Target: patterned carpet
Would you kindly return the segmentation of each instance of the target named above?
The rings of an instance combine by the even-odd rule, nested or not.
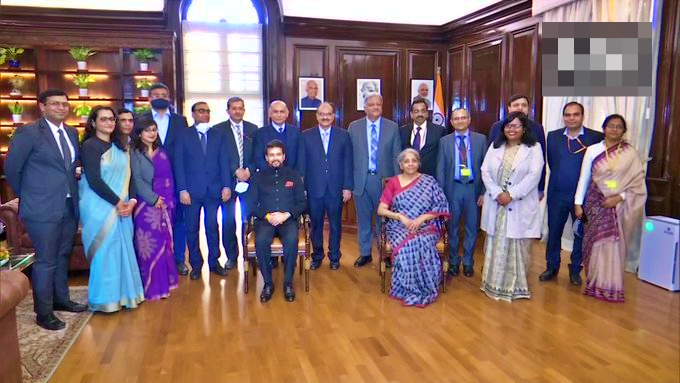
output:
[[[47,382],[61,361],[92,315],[90,311],[79,313],[56,312],[57,317],[66,322],[66,329],[57,331],[48,331],[38,326],[35,322],[35,314],[33,310],[33,302],[32,295],[30,291],[27,296],[17,307],[17,320],[22,366],[23,382],[28,383],[38,383]],[[87,300],[87,287],[70,287],[71,300],[84,304]]]

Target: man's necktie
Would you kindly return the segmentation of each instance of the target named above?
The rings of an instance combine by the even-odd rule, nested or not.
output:
[[[235,128],[237,132],[238,142],[237,142],[239,158],[239,168],[243,168],[243,136],[241,128],[239,124],[235,124]]]
[[[66,137],[65,137],[63,129],[58,129],[59,139],[60,145],[62,149],[62,151],[64,162],[65,167],[68,171],[70,169],[72,161],[72,156]]]
[[[329,134],[331,134],[327,131],[326,131],[322,133],[323,141],[324,151],[326,155],[328,154],[329,140]]]
[[[467,150],[465,138],[464,136],[458,136],[459,142],[459,148],[460,164],[463,165],[467,166]]]
[[[378,139],[377,128],[375,124],[371,124],[371,140],[370,144],[369,163],[369,171],[375,172],[377,169],[377,159],[378,143]]]
[[[199,132],[200,136],[200,139],[202,147],[204,154],[208,153],[207,152],[207,133]]]
[[[420,151],[421,147],[420,141],[421,143],[420,135],[421,127],[417,127],[416,130],[415,136],[413,142],[412,147],[417,150]]]
[[[277,131],[281,134],[283,134],[284,128],[282,127],[277,127]]]

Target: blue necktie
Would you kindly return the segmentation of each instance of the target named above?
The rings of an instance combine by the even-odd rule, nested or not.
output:
[[[200,136],[200,139],[202,147],[204,154],[208,153],[207,152],[207,133],[199,132]]]
[[[377,162],[378,140],[378,136],[376,126],[375,124],[371,124],[371,140],[370,144],[369,163],[369,171],[374,172],[377,170]]]
[[[417,127],[415,135],[413,142],[412,147],[417,150],[420,151],[421,147],[420,140],[420,135],[421,127]]]
[[[323,141],[322,139],[323,143],[324,151],[326,155],[328,154],[329,140],[329,134],[331,134],[327,131],[325,131],[322,133]]]

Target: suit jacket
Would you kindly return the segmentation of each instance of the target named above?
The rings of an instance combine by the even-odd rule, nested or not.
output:
[[[435,177],[436,175],[438,153],[439,151],[439,140],[447,134],[447,130],[442,126],[434,124],[427,120],[425,143],[420,150],[421,168],[421,172]],[[400,134],[402,146],[402,150],[407,148],[411,148],[411,137],[413,130],[413,122],[400,127]]]
[[[401,150],[401,141],[397,124],[391,120],[381,117],[377,158],[377,171],[378,175],[381,179],[399,174],[400,170],[397,158]],[[348,129],[352,143],[353,151],[353,169],[354,189],[353,193],[357,195],[363,195],[368,172],[369,160],[367,132],[367,120],[365,117],[351,122]]]
[[[580,173],[580,166],[576,169],[562,169],[561,162],[560,150],[565,144],[564,128],[549,132],[547,138],[547,162],[551,171],[548,187],[548,196],[549,199],[557,184],[557,179],[563,171],[575,171],[576,173]],[[579,138],[586,147],[602,141],[604,138],[604,133],[593,130],[584,127],[584,133],[583,137]],[[581,154],[581,162],[586,151],[585,150]],[[578,177],[576,177],[576,183],[578,183]],[[576,189],[576,185],[574,185],[574,193]]]
[[[172,162],[174,158],[174,154],[175,144],[178,136],[180,132],[188,128],[188,123],[186,117],[173,112],[171,112],[170,115],[170,121],[169,121],[167,134],[165,140],[162,144]],[[139,116],[140,117],[145,116],[153,119],[152,111],[150,111]]]
[[[75,163],[79,156],[78,135],[77,130],[64,124],[64,128],[74,150],[72,154],[73,161],[68,170],[64,165],[64,160],[56,140],[46,120],[42,118],[35,123],[17,128],[12,138],[4,166],[5,175],[14,192],[20,199],[19,215],[22,219],[40,222],[60,222],[64,214],[64,209],[67,193],[71,195],[76,219],[79,217],[78,202],[78,187],[75,175]]]
[[[192,199],[215,198],[220,198],[222,188],[228,187],[233,189],[231,168],[226,150],[223,131],[213,128],[208,129],[207,136],[207,149],[204,155],[199,135],[193,124],[191,127],[180,132],[175,142],[175,153],[174,166],[176,191],[188,191]]]
[[[230,164],[231,166],[230,173],[235,177],[234,175],[239,165],[238,145],[232,131],[231,120],[228,119],[212,127],[224,133],[225,142]],[[252,176],[256,170],[253,161],[253,140],[258,128],[256,125],[250,122],[243,120],[241,124],[243,133],[243,167],[249,170]]]
[[[449,200],[454,196],[456,188],[462,185],[455,182],[456,150],[456,137],[455,132],[444,136],[439,143],[439,152],[437,162],[436,178]],[[471,146],[472,161],[473,183],[477,198],[484,193],[484,185],[481,175],[481,166],[487,151],[486,140],[486,136],[482,134],[469,130]]]
[[[341,197],[343,189],[352,190],[353,186],[352,169],[352,144],[348,133],[344,128],[331,127],[328,151],[327,155],[324,151],[323,143],[320,134],[319,127],[306,129],[302,134],[300,156],[298,161],[308,196],[316,198],[320,198],[327,194],[333,197]]]
[[[253,153],[255,166],[259,170],[265,169],[269,166],[265,160],[266,150],[266,145],[274,139],[278,139],[284,142],[285,146],[285,157],[284,166],[290,167],[299,171],[299,164],[297,163],[298,155],[298,149],[300,145],[301,135],[300,129],[293,125],[286,123],[283,135],[277,132],[272,124],[267,125],[258,129],[255,135]]]

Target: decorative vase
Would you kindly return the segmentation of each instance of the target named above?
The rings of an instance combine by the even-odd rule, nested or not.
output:
[[[77,64],[77,69],[80,70],[86,70],[87,68],[87,62],[85,61],[78,61]]]
[[[148,71],[148,62],[141,62],[139,63],[140,65],[140,71]]]
[[[22,115],[20,114],[12,114],[12,119],[13,123],[20,123],[22,118]]]
[[[9,61],[8,59],[8,64],[10,68],[19,68],[20,66],[20,61],[18,60],[14,60],[10,59]]]
[[[141,97],[148,98],[149,96],[149,90],[147,89],[142,89],[141,92]]]
[[[79,91],[79,96],[82,97],[87,97],[88,95],[88,89],[86,88],[80,88]]]
[[[84,124],[85,123],[87,122],[88,116],[86,115],[82,116],[80,116],[80,122]]]

